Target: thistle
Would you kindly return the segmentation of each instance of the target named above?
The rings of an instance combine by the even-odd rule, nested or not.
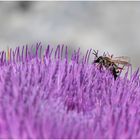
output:
[[[88,50],[85,56],[81,57],[80,50],[74,51],[69,61],[68,56],[68,48],[59,44],[55,50],[48,45],[46,49],[43,53],[41,43],[38,43],[34,46],[29,48],[27,45],[22,47],[23,48],[18,47],[14,50],[10,49],[6,52],[0,52],[0,138],[75,138],[140,138],[140,88],[139,69],[128,77],[128,70],[124,77],[119,77],[114,81],[113,75],[108,71],[101,71],[93,64],[89,62],[91,51],[93,50]]]

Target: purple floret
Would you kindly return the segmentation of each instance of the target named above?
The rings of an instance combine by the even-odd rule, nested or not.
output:
[[[0,54],[0,138],[67,138],[107,138],[140,138],[140,88],[139,69],[128,77],[128,70],[124,76],[119,77],[115,81],[112,74],[106,70],[99,70],[97,66],[89,62],[89,59],[93,57],[90,55],[92,50],[87,51],[86,56],[81,56],[80,49],[73,52],[70,59],[68,59],[68,48],[63,45],[58,45],[56,49],[48,46],[43,53],[43,48],[41,43],[37,43],[36,45],[29,48],[27,45],[22,47],[23,48],[18,47],[14,50],[10,49],[7,53],[3,51]]]

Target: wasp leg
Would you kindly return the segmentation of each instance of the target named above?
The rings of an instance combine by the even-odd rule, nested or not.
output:
[[[120,73],[120,71],[113,67],[112,72],[112,73],[113,74],[115,81],[117,77],[118,77]]]

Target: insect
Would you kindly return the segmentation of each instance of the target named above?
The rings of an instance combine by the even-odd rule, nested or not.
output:
[[[100,68],[100,69],[104,67],[107,69],[109,69],[113,75],[115,80],[116,80],[116,79],[124,68],[126,66],[130,66],[130,58],[125,56],[119,57],[114,57],[114,59],[112,54],[111,57],[108,53],[108,57],[104,52],[103,56],[99,56],[98,58],[98,51],[96,51],[94,50],[93,54],[94,54],[96,58],[95,57],[94,63],[98,63]],[[122,67],[119,67],[119,65],[122,65]]]

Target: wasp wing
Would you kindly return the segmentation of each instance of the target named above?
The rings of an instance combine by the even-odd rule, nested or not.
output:
[[[131,60],[130,57],[124,56],[119,56],[121,57],[116,57],[112,58],[112,62],[117,63],[123,65],[128,66],[132,65],[130,63]]]

